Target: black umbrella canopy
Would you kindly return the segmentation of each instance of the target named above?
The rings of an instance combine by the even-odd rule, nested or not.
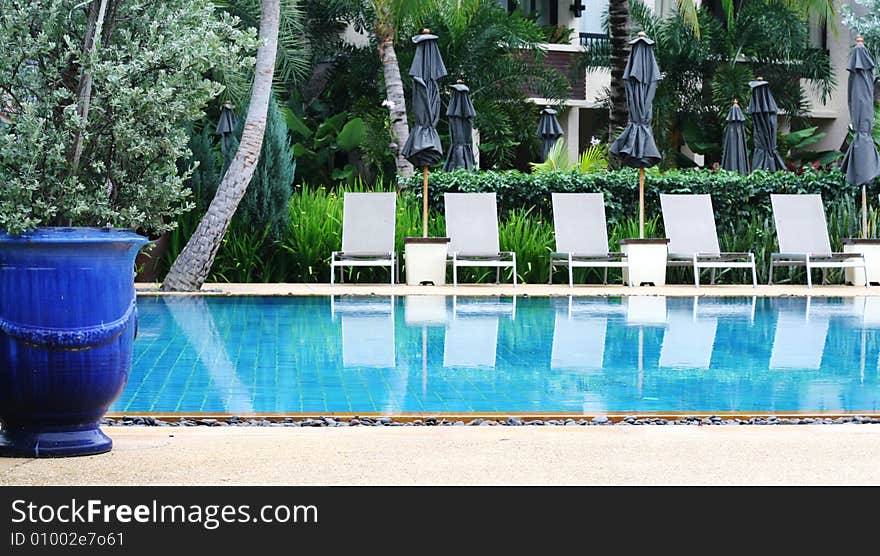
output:
[[[538,124],[537,133],[542,142],[541,161],[545,161],[549,152],[557,141],[565,134],[557,118],[557,111],[548,107],[541,111]]]
[[[727,127],[723,142],[723,147],[721,167],[726,170],[745,174],[749,173],[748,154],[745,135],[743,127],[745,121],[745,117],[739,105],[739,101],[735,99],[726,119],[727,123]]]
[[[438,37],[426,31],[412,38],[417,48],[409,74],[412,78],[412,110],[414,125],[402,151],[405,158],[416,167],[427,167],[437,164],[442,158],[443,154],[439,136],[436,130],[441,111],[438,80],[448,74],[440,54],[437,42]]]
[[[449,171],[459,168],[474,170],[476,165],[473,154],[472,134],[473,130],[473,121],[476,114],[469,95],[469,88],[459,80],[456,84],[451,86],[452,92],[446,114],[448,118],[452,144],[449,151],[443,169],[445,171]]]
[[[653,51],[654,41],[646,36],[644,32],[639,32],[638,37],[630,42],[632,48],[623,77],[625,85],[629,115],[627,126],[610,147],[610,152],[621,159],[626,166],[640,168],[650,167],[659,163],[661,159],[651,129],[653,103],[658,81],[662,78]]]
[[[228,151],[233,139],[233,135],[237,125],[238,119],[234,112],[234,106],[228,99],[221,108],[220,115],[215,132],[216,135],[221,135],[221,149],[224,154]]]
[[[748,110],[752,117],[754,149],[752,164],[752,170],[780,171],[785,168],[782,158],[778,151],[777,142],[777,130],[778,126],[777,117],[778,108],[769,86],[768,82],[759,77],[754,81],[748,83],[752,90]]]
[[[841,165],[841,170],[845,173],[846,181],[854,185],[861,185],[870,182],[880,174],[880,156],[872,137],[873,119],[874,112],[873,101],[874,90],[873,75],[875,63],[860,36],[855,47],[852,51],[847,69],[849,73],[848,82],[848,103],[853,131],[853,139],[849,146]]]

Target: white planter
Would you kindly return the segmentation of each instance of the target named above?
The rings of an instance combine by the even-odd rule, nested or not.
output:
[[[624,239],[620,241],[621,252],[625,254],[629,265],[623,268],[623,280],[628,285],[639,286],[645,284],[652,284],[656,286],[664,286],[666,279],[666,267],[669,238],[650,238],[648,239]]]
[[[404,238],[405,250],[406,285],[412,285],[446,285],[446,266],[449,238]]]
[[[844,240],[843,252],[848,253],[861,253],[864,257],[868,276],[872,284],[880,282],[880,239],[870,239],[853,238]],[[865,286],[865,272],[860,268],[845,268],[845,282],[850,283],[856,286]]]

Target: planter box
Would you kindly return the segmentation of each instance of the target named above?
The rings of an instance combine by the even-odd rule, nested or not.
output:
[[[620,240],[621,252],[625,253],[628,263],[627,267],[623,267],[623,279],[626,284],[637,286],[646,285],[661,286],[665,285],[666,275],[666,265],[668,253],[669,238],[661,238],[639,239],[630,238]]]
[[[864,256],[868,277],[872,285],[880,284],[880,239],[847,238],[843,240],[843,252],[848,253],[859,253]],[[859,268],[845,268],[845,282],[850,283],[856,286],[865,286],[865,273]]]
[[[432,238],[411,237],[404,238],[405,252],[406,285],[446,285],[446,266],[449,238]]]

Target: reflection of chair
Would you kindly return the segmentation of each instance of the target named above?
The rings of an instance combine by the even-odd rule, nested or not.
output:
[[[447,325],[444,342],[444,367],[494,367],[496,362],[498,327],[499,317],[515,318],[516,297],[508,301],[490,298],[460,298],[453,296],[452,316]]]
[[[556,299],[555,323],[551,357],[551,369],[599,370],[603,368],[608,315],[622,312],[622,305],[609,303],[609,300],[601,298],[574,298],[570,296],[566,299]]]
[[[513,286],[517,284],[516,267],[516,252],[500,252],[498,217],[495,193],[445,193],[444,198],[447,235],[450,239],[449,252],[453,269],[453,285],[458,286],[457,270],[460,266],[483,267],[497,267],[496,280],[500,278],[500,267],[512,267]]]
[[[596,267],[605,269],[603,283],[607,283],[607,268],[612,267],[623,268],[628,266],[625,254],[609,252],[604,201],[604,195],[600,193],[552,193],[552,198],[556,252],[551,253],[549,283],[552,283],[552,277],[555,266],[568,266],[569,286],[573,287],[573,267]]]
[[[694,311],[694,317],[713,317],[723,319],[735,318],[740,319],[745,318],[752,322],[754,321],[757,300],[756,296],[742,298],[738,297],[729,297],[707,298],[694,297],[693,309]]]
[[[819,194],[770,194],[780,253],[772,253],[768,283],[772,284],[773,270],[776,266],[806,266],[807,287],[812,287],[811,268],[823,268],[823,283],[826,268],[859,268],[866,271],[864,256],[856,253],[832,253],[821,196]]]
[[[396,367],[394,324],[394,297],[339,297],[331,296],[331,313],[334,320],[339,314],[342,331],[343,365],[347,367],[359,367],[392,368]]]
[[[821,365],[829,324],[829,313],[811,309],[812,299],[807,297],[802,307],[801,300],[777,300],[780,305],[769,365],[769,369],[803,369],[818,370]]]
[[[717,317],[706,317],[698,315],[698,298],[691,299],[680,299],[670,300],[670,307],[659,360],[659,367],[676,367],[709,369],[716,335],[718,321]]]
[[[660,198],[665,231],[670,240],[668,262],[669,266],[693,266],[695,287],[699,287],[700,271],[704,268],[711,268],[713,284],[715,268],[751,268],[753,286],[757,286],[754,253],[725,253],[720,250],[711,198],[709,194],[661,194]]]
[[[335,267],[356,266],[388,266],[390,270],[390,284],[395,284],[396,255],[394,249],[395,235],[396,193],[345,193],[343,207],[342,250],[331,252],[331,284],[335,283]],[[344,279],[344,270],[340,276]]]

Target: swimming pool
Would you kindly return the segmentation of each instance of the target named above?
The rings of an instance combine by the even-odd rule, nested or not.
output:
[[[139,298],[139,330],[130,380],[111,412],[135,414],[166,412],[195,413],[452,413],[497,412],[503,413],[724,412],[879,412],[880,404],[880,297],[832,298],[685,298],[663,296],[527,298],[416,296],[394,297],[247,297],[149,296]]]

